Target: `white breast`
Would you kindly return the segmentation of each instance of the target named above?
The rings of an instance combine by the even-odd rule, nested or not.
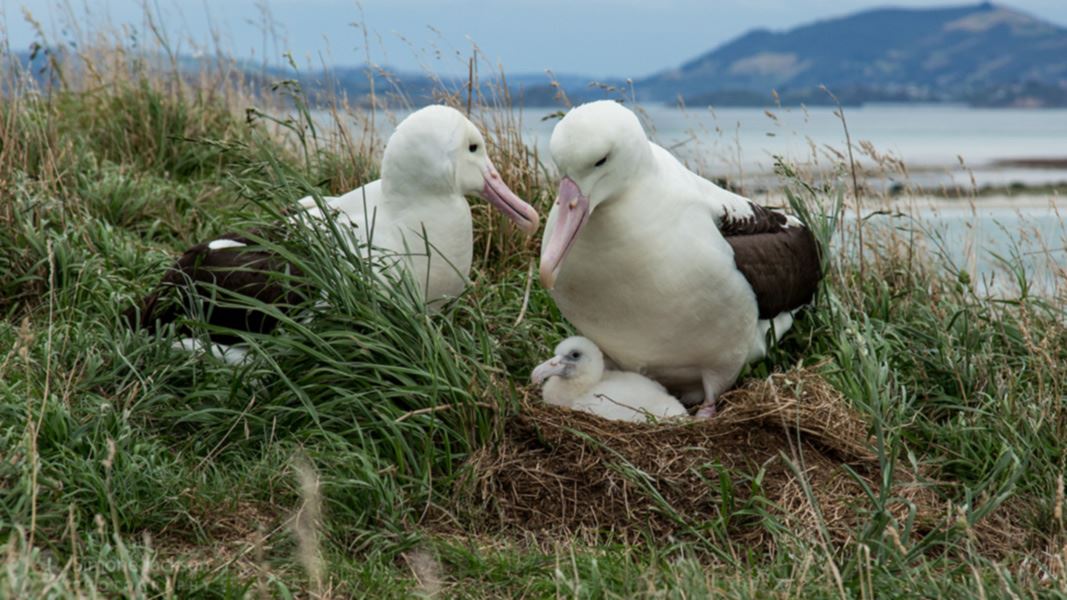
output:
[[[718,233],[709,210],[703,204],[680,201],[672,206],[653,207],[625,199],[601,207],[579,236],[561,268],[552,294],[564,316],[625,370],[639,371],[671,385],[700,382],[701,371],[710,369],[736,375],[748,358],[755,331],[758,313],[754,293],[733,263],[732,251]],[[649,198],[653,190],[635,190],[629,198]]]
[[[462,293],[467,284],[473,257],[473,228],[470,207],[464,198],[458,195],[453,199],[433,200],[434,204],[426,203],[417,210],[408,210],[398,215],[389,215],[396,235],[390,236],[389,249],[405,257],[405,263],[416,283],[423,289],[428,303],[455,297]]]
[[[583,396],[572,401],[570,405],[571,409],[592,413],[607,419],[636,422],[645,422],[648,417],[665,418],[680,416],[688,416],[686,410],[678,400],[668,394],[662,386],[636,373],[607,371],[600,383]]]
[[[409,202],[384,197],[380,179],[338,197],[325,198],[327,209],[334,211],[336,221],[353,244],[361,247],[359,253],[365,256],[368,239],[375,250],[377,259],[384,265],[404,265],[428,302],[459,295],[465,289],[472,263],[473,229],[470,208],[466,200],[458,195],[441,198],[423,198]],[[321,218],[322,212],[309,197],[298,201],[308,217]]]

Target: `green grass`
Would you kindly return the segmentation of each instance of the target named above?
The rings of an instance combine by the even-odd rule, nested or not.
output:
[[[247,594],[403,597],[436,591],[449,596],[701,597],[713,592],[739,597],[1056,596],[1065,593],[1062,485],[1067,330],[1062,302],[1023,296],[995,301],[977,296],[965,277],[937,258],[871,232],[863,271],[836,245],[821,299],[771,357],[748,368],[747,377],[811,363],[871,421],[883,469],[912,468],[939,483],[947,514],[959,514],[960,528],[902,548],[894,534],[909,527],[888,517],[889,485],[870,490],[863,523],[846,546],[798,537],[751,502],[737,508],[736,518],[759,518],[778,549],[771,555],[688,535],[636,545],[579,539],[535,543],[508,536],[464,536],[430,526],[427,517],[448,505],[451,486],[471,452],[494,441],[503,419],[516,410],[530,370],[569,329],[536,281],[520,318],[537,246],[478,208],[477,262],[470,291],[439,314],[427,314],[406,284],[391,292],[369,282],[364,260],[337,261],[333,233],[299,236],[274,246],[304,270],[303,284],[329,301],[310,321],[285,317],[279,333],[250,338],[258,358],[237,369],[173,350],[168,337],[129,333],[120,323],[120,312],[151,288],[176,251],[219,232],[272,223],[290,201],[305,194],[338,192],[375,177],[376,150],[312,132],[300,110],[275,106],[249,122],[241,111],[257,99],[135,70],[112,75],[105,85],[70,85],[43,95],[21,86],[17,100],[0,105],[0,526],[7,549],[0,596],[240,597]],[[552,194],[551,181],[504,120],[486,123],[505,178],[544,211]],[[1001,556],[971,540],[967,530],[998,507],[1009,511],[1023,542]],[[790,172],[782,175],[797,210],[816,223],[846,193],[841,185],[815,190]],[[321,503],[321,519],[293,529],[294,517],[306,502]],[[312,466],[313,492],[301,491],[293,465],[303,459]],[[322,580],[311,577],[317,551],[324,562]]]

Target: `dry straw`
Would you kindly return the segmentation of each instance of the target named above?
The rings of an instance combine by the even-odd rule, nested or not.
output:
[[[595,416],[537,403],[528,404],[506,423],[500,444],[484,448],[472,457],[470,475],[458,485],[456,510],[469,528],[480,533],[506,532],[546,542],[570,535],[596,539],[606,534],[632,542],[640,542],[648,532],[661,539],[691,531],[691,526],[714,521],[727,524],[724,531],[733,541],[772,550],[775,542],[761,511],[794,535],[836,545],[848,544],[866,518],[862,511],[869,506],[864,488],[878,491],[881,474],[865,420],[814,370],[799,369],[748,383],[722,397],[725,408],[714,420],[638,424],[608,421]],[[937,493],[911,473],[897,467],[887,510],[901,523],[914,511],[913,535],[934,531],[944,513]],[[905,547],[915,540],[901,540],[898,528],[896,546]]]

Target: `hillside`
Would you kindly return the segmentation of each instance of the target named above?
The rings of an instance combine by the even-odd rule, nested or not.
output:
[[[639,81],[638,88],[650,99],[672,101],[681,95],[689,103],[728,99],[767,99],[772,88],[787,97],[807,97],[817,94],[820,83],[853,100],[899,100],[966,101],[977,104],[994,103],[1063,104],[1067,99],[1067,30],[1005,6],[986,3],[958,7],[930,9],[878,9],[809,24],[782,32],[757,29],[675,68]]]
[[[833,102],[820,86],[828,86],[845,105],[880,101],[903,102],[956,102],[979,106],[1067,107],[1067,29],[999,4],[983,3],[957,7],[928,9],[883,8],[821,21],[779,32],[758,28],[676,67],[634,81],[633,90],[639,100],[672,103],[765,106],[778,99],[787,104]],[[294,72],[289,67],[263,67],[260,63],[237,63],[245,78],[269,89],[278,80],[297,79],[314,96],[332,97],[340,93],[354,103],[369,104],[371,92],[391,105],[423,105],[441,99],[443,93],[465,98],[468,73],[445,75],[398,71],[388,67],[336,66],[329,69]],[[506,86],[513,103],[531,106],[559,106],[558,93],[561,87],[573,103],[630,94],[630,85],[620,80],[593,82],[591,77],[575,74],[556,74],[554,82],[546,72],[508,75]],[[42,84],[48,79],[48,60],[63,61],[62,56],[38,49],[34,61],[29,53],[15,53],[15,61],[35,73]],[[483,98],[496,98],[502,89],[489,66],[479,79]],[[182,69],[195,74],[215,58],[196,59],[180,58]]]
[[[1067,29],[1000,4],[985,3],[954,7],[930,9],[883,8],[815,22],[780,33],[758,28],[677,67],[637,80],[633,86],[640,100],[674,102],[682,97],[688,104],[763,105],[772,102],[772,90],[786,103],[826,103],[831,101],[819,86],[826,85],[846,104],[880,101],[960,102],[980,106],[1067,106]],[[508,83],[512,97],[528,105],[556,105],[556,91],[544,73],[510,75]],[[605,87],[629,88],[620,81],[604,81],[594,86],[592,78],[571,74],[556,78],[574,103],[613,96]],[[338,69],[331,73],[335,86],[357,99],[369,90],[365,68]],[[395,76],[410,100],[419,105],[429,100],[435,82],[425,75],[408,73]],[[458,90],[465,87],[465,77],[458,77],[445,87]],[[306,79],[317,83],[329,77],[313,72]],[[389,89],[383,77],[376,84],[376,89]]]

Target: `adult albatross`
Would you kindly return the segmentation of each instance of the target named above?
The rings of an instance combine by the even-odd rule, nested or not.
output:
[[[746,363],[765,354],[768,331],[777,339],[791,327],[795,310],[812,301],[822,275],[819,249],[813,234],[795,218],[761,207],[691,172],[666,150],[649,141],[635,113],[613,101],[598,101],[574,108],[554,128],[549,148],[562,178],[557,199],[548,219],[541,250],[540,277],[564,316],[622,369],[642,372],[690,398],[702,392],[703,402],[697,416],[712,417],[717,396],[731,386]]]
[[[428,303],[437,303],[460,294],[466,284],[472,262],[473,231],[471,210],[465,195],[479,196],[504,213],[529,235],[538,229],[539,218],[535,210],[510,190],[489,158],[482,134],[465,116],[452,108],[434,105],[415,111],[400,123],[386,144],[381,166],[381,178],[341,196],[325,198],[325,210],[332,212],[351,245],[371,244],[384,263],[407,269]],[[287,306],[299,303],[301,296],[284,282],[286,272],[299,275],[298,268],[241,234],[227,234],[188,249],[163,277],[156,289],[125,314],[132,326],[154,329],[157,325],[174,321],[188,313],[190,301],[199,298],[205,305],[204,318],[211,326],[210,339],[219,345],[240,341],[239,331],[266,333],[276,328],[277,320],[263,312],[238,304],[214,301],[235,295],[248,296],[262,303]],[[323,212],[311,197],[297,201],[306,214],[290,219],[289,226],[318,226]],[[229,349],[215,347],[211,351],[226,358]],[[192,348],[198,345],[184,339],[181,347]],[[236,332],[220,331],[217,326]]]

